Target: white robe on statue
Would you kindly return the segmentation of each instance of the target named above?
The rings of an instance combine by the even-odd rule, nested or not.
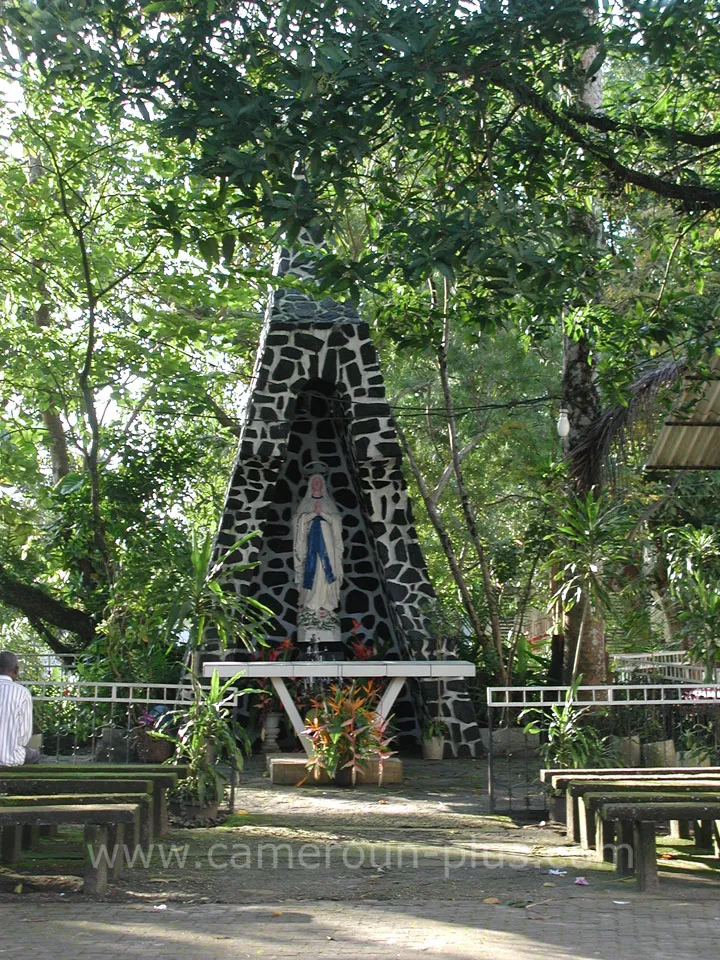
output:
[[[293,522],[294,566],[295,580],[299,593],[299,608],[317,612],[323,610],[329,612],[337,610],[340,603],[340,590],[343,580],[342,560],[343,556],[342,525],[339,511],[326,491],[324,478],[316,473],[310,479],[307,492],[297,509]],[[315,567],[311,585],[305,586],[308,558],[308,546],[312,525],[316,517],[320,518],[320,528],[327,559],[334,581],[328,579],[325,563],[318,555],[315,559]]]

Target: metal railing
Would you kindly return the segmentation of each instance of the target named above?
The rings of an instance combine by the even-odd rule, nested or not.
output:
[[[706,670],[702,665],[689,662],[685,651],[659,651],[636,654],[615,654],[610,656],[610,665],[613,673],[621,683],[628,682],[639,674],[645,674],[649,677],[688,684],[705,682]],[[720,683],[720,669],[715,669],[713,683]]]
[[[34,725],[42,739],[40,746],[44,755],[67,761],[102,761],[125,762],[165,759],[171,749],[169,742],[150,737],[149,732],[155,722],[164,715],[188,705],[193,700],[193,687],[188,684],[162,684],[82,681],[71,676],[60,680],[21,681],[30,691],[33,697]],[[229,708],[236,711],[243,692],[230,692]]]
[[[539,779],[539,771],[544,766],[558,766],[551,756],[545,757],[543,749],[550,724],[555,723],[554,733],[564,737],[568,751],[572,753],[573,728],[562,732],[556,714],[565,705],[582,712],[579,723],[591,728],[605,753],[587,765],[628,767],[692,765],[713,765],[720,760],[720,684],[656,684],[607,686],[579,686],[575,700],[568,701],[568,687],[496,687],[487,689],[488,723],[486,747],[488,752],[488,791],[491,812],[519,815],[544,815],[547,810],[547,799]],[[531,718],[541,733],[527,733],[525,727]],[[522,718],[523,711],[532,711]]]

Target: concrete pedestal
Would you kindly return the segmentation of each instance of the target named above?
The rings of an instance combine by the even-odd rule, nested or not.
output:
[[[267,762],[271,783],[281,785],[297,785],[304,781],[304,785],[334,785],[334,782],[323,773],[317,780],[306,768],[307,758],[303,755],[297,754],[268,756]],[[371,762],[357,777],[357,785],[383,785],[401,783],[403,779],[402,761],[396,757],[392,757],[384,761],[382,771],[382,780],[380,780],[378,762]]]

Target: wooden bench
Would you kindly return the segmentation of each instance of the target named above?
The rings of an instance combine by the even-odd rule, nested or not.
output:
[[[43,772],[53,770],[66,773],[89,772],[100,772],[109,773],[116,772],[136,774],[158,772],[163,773],[167,772],[176,773],[181,777],[187,776],[188,770],[188,764],[160,763],[107,763],[85,762],[80,761],[63,763],[51,761],[29,764],[6,766],[0,766],[0,773],[7,771],[14,771],[28,773],[35,773],[39,770]]]
[[[564,792],[566,796],[566,806],[565,815],[567,838],[574,842],[580,842],[580,830],[577,799],[567,792],[570,783],[576,784],[588,781],[609,783],[620,780],[631,780],[635,785],[644,782],[665,782],[669,780],[679,783],[693,784],[701,780],[708,783],[720,782],[720,768],[701,767],[697,768],[624,768],[616,770],[601,769],[555,770],[541,770],[541,779],[550,784],[554,792]]]
[[[105,765],[76,764],[74,768],[68,769],[71,765],[53,765],[49,764],[18,767],[5,767],[0,770],[0,791],[10,792],[13,783],[19,780],[53,783],[63,782],[63,787],[58,791],[64,793],[73,792],[75,784],[79,793],[96,792],[88,788],[88,784],[102,784],[102,788],[97,792],[110,794],[117,791],[115,784],[137,782],[140,778],[139,771],[146,765],[128,765],[134,769],[128,774],[110,769]],[[155,835],[161,837],[166,835],[169,826],[167,802],[167,790],[175,786],[179,778],[178,768],[166,767],[158,770],[142,770],[142,780],[151,784],[153,795],[153,828]]]
[[[625,777],[637,774],[653,775],[672,774],[720,774],[720,767],[705,767],[646,767],[612,768],[607,767],[599,768],[545,768],[540,771],[540,780],[544,783],[549,783],[556,777],[561,776],[590,775],[612,775]]]
[[[720,773],[720,767],[644,767],[606,768],[579,768],[575,769],[561,768],[545,768],[540,771],[540,782],[550,785],[557,776],[579,775],[609,775],[626,777],[638,775],[666,775],[670,774],[689,775],[706,773],[711,775]],[[553,788],[551,796],[551,818],[560,822],[566,819],[553,801],[558,800],[557,791]]]
[[[714,824],[720,817],[720,801],[706,801],[692,802],[688,801],[666,802],[643,801],[635,803],[612,800],[599,806],[598,813],[601,819],[620,823],[620,838],[615,864],[616,872],[620,875],[626,875],[634,869],[638,882],[638,888],[643,891],[655,891],[658,887],[656,844],[656,824],[673,820],[695,820]],[[629,860],[630,851],[633,859]]]
[[[90,803],[93,796],[108,796],[117,797],[120,803],[127,794],[142,794],[148,799],[148,815],[141,820],[141,843],[149,842],[155,834],[154,791],[153,781],[136,779],[128,780],[109,780],[89,778],[81,782],[76,778],[63,779],[54,777],[44,779],[30,778],[9,778],[5,781],[0,776],[0,804],[4,799],[30,795],[51,804],[56,795],[67,795],[79,797],[87,796]],[[41,834],[55,835],[58,830],[54,827],[44,827],[39,829]],[[105,802],[99,799],[95,802]]]
[[[132,830],[128,832],[127,840],[131,847],[147,847],[153,839],[152,808],[152,795],[144,791],[136,793],[111,793],[69,794],[33,795],[13,794],[0,797],[0,809],[23,807],[54,806],[131,804],[138,806],[139,814],[137,823]],[[34,849],[38,843],[40,835],[40,825],[31,825],[23,832],[22,846]]]
[[[614,858],[613,849],[615,842],[615,824],[600,817],[598,811],[603,804],[613,802],[631,803],[708,802],[720,801],[720,790],[718,786],[690,788],[684,786],[676,789],[669,785],[658,789],[634,790],[620,786],[616,790],[615,786],[585,789],[583,784],[583,792],[578,798],[581,835],[581,845],[585,850],[595,848],[599,858],[612,862]],[[694,821],[695,840],[697,846],[708,847],[713,845],[713,825]]]
[[[139,807],[135,804],[54,805],[43,805],[7,808],[0,808],[0,826],[3,830],[1,855],[4,862],[17,862],[21,855],[22,830],[23,826],[62,825],[84,825],[84,891],[94,895],[101,894],[107,889],[108,873],[116,876],[122,865],[121,851],[125,825],[134,826],[139,815]],[[112,859],[112,866],[107,862]]]
[[[669,777],[651,779],[639,778],[583,779],[578,781],[570,780],[566,787],[568,815],[567,832],[568,838],[588,849],[588,843],[594,842],[595,830],[594,813],[588,813],[584,799],[587,793],[627,791],[632,791],[640,797],[664,792],[709,794],[711,799],[720,798],[720,778],[682,778]]]

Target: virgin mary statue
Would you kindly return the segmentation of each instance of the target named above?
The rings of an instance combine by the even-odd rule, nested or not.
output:
[[[322,620],[337,610],[343,577],[342,559],[343,555],[342,526],[339,511],[326,490],[324,476],[316,473],[310,477],[307,491],[300,503],[293,519],[294,566],[295,582],[299,592],[299,606],[301,613],[310,614]]]

